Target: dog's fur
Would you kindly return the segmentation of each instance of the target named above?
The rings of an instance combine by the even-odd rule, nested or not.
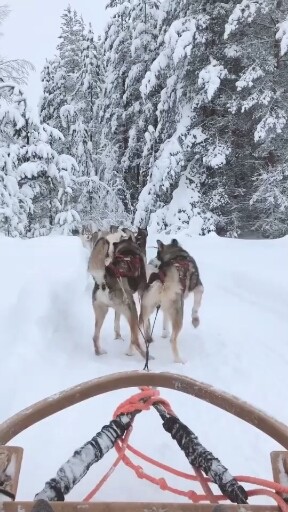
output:
[[[157,307],[160,306],[164,314],[164,333],[167,332],[167,326],[168,318],[172,324],[171,344],[175,363],[183,363],[178,350],[178,336],[182,328],[183,323],[184,301],[191,292],[194,292],[194,302],[192,312],[192,324],[196,329],[200,322],[198,314],[204,290],[200,277],[198,268],[195,260],[191,257],[187,251],[180,246],[177,240],[173,239],[170,244],[165,245],[159,239],[157,242],[158,248],[157,259],[160,263],[158,271],[150,275],[147,287],[142,298],[141,309],[139,320],[140,324],[144,326],[146,340],[152,341],[151,336],[149,319]],[[185,282],[181,281],[179,272],[177,269],[177,263],[181,260],[187,263],[187,269],[184,274]]]
[[[83,225],[81,231],[78,232],[78,235],[82,243],[83,247],[87,249],[91,252],[92,238],[95,233],[99,233],[97,231],[95,232],[90,225]]]
[[[135,232],[128,228],[122,228],[122,231],[128,236],[126,237],[131,237],[133,241],[137,244],[140,249],[143,256],[146,260],[146,248],[147,242],[148,232],[146,228],[138,228],[136,232]]]
[[[117,226],[110,226],[110,233],[116,234],[120,232],[124,234],[121,236],[119,241],[129,237],[135,243],[136,243],[139,248],[144,259],[145,265],[146,267],[146,246],[148,234],[148,231],[140,228],[139,227],[137,233],[134,233],[131,229],[127,228],[121,228],[121,229]],[[122,339],[121,331],[120,326],[121,315],[118,310],[115,310],[114,323],[114,327],[115,339]],[[143,293],[144,289],[141,288],[138,292],[140,303]],[[146,275],[145,277],[145,284],[146,282]]]
[[[100,230],[90,235],[88,243],[89,247],[91,253],[97,242],[100,238],[105,238],[109,245],[105,262],[105,266],[107,266],[112,262],[114,254],[114,243],[120,242],[123,239],[128,237],[128,234],[124,230],[120,230],[118,226],[110,225],[110,231],[102,231]],[[122,339],[120,328],[120,314],[118,310],[115,310],[114,325],[115,339]]]
[[[96,230],[95,224],[89,223],[82,226],[81,233],[79,229],[74,229],[72,232],[73,236],[79,236],[84,246],[92,251],[93,248],[97,240],[101,237],[106,237],[110,235],[117,235],[116,240],[121,233],[121,238],[127,238],[131,237],[137,244],[141,251],[144,257],[146,258],[146,248],[148,233],[147,229],[140,228],[135,232],[128,228],[120,228],[119,226],[111,225],[109,230]],[[113,239],[111,237],[111,242]]]
[[[135,234],[131,229],[127,228],[122,228],[122,230],[126,235],[129,239],[130,236],[135,243],[136,241],[136,236]]]
[[[106,234],[100,236],[105,236],[105,237],[109,244],[108,255],[107,254],[106,265],[108,265],[112,262],[114,256],[115,248],[114,244],[118,243],[122,240],[127,239],[127,235],[120,228],[119,230],[114,232],[110,232],[109,234],[105,235]]]
[[[150,260],[146,266],[147,281],[149,282],[150,276],[153,274],[158,276],[159,270],[161,263],[157,258],[158,257],[155,257]],[[169,335],[168,319],[166,314],[162,311],[163,313],[162,335],[162,338],[167,338]],[[150,338],[150,342],[154,341],[153,340],[152,335]]]
[[[95,330],[93,340],[96,355],[100,355],[105,353],[100,344],[100,331],[109,308],[112,307],[118,315],[119,323],[121,313],[125,316],[129,324],[131,333],[131,340],[129,349],[126,355],[133,355],[134,347],[145,359],[145,352],[141,346],[139,340],[137,311],[133,295],[136,291],[140,292],[144,290],[146,283],[146,277],[145,264],[139,248],[135,242],[131,239],[124,239],[113,243],[114,256],[121,255],[132,256],[136,255],[141,257],[143,263],[139,277],[135,278],[117,278],[112,270],[107,266],[107,262],[110,258],[109,254],[110,244],[106,237],[101,237],[97,241],[91,253],[88,265],[88,271],[92,275],[95,282],[92,296],[92,300],[95,317]],[[115,328],[121,329],[116,324],[116,315],[115,318]]]
[[[96,231],[91,224],[82,227],[82,231],[74,234],[79,236],[84,247],[88,249],[91,254],[98,240],[104,237],[109,243],[109,248],[105,262],[106,267],[113,260],[114,250],[114,243],[119,242],[124,239],[131,237],[133,241],[137,244],[141,251],[146,265],[146,247],[148,232],[146,229],[137,228],[139,230],[135,233],[128,228],[119,228],[119,226],[111,225],[109,231],[100,230]],[[115,309],[114,325],[115,339],[122,339],[120,327],[120,314],[119,309]],[[141,289],[139,296],[140,300],[143,293]]]
[[[147,229],[143,229],[139,228],[138,229],[137,233],[132,232],[129,228],[122,228],[122,230],[126,236],[131,238],[137,245],[140,250],[142,256],[144,260],[145,266],[146,268],[146,248],[148,233]],[[115,339],[122,339],[120,327],[120,315],[117,310],[115,310],[114,327]],[[143,292],[144,291],[141,287],[138,291],[139,299],[140,303],[141,303]],[[146,276],[145,278],[145,284],[146,282]]]
[[[124,238],[128,238],[128,235],[124,231],[120,229],[116,226],[110,226],[110,230],[96,230],[90,225],[86,225],[82,227],[81,233],[78,234],[81,240],[84,247],[88,249],[91,253],[96,243],[99,238],[104,237],[109,241],[110,248],[109,249],[109,256],[111,260],[113,257],[113,243],[119,241]]]

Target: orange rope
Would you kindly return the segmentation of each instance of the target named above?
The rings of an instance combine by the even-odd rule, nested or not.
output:
[[[85,502],[89,502],[101,488],[111,475],[122,460],[125,451],[129,440],[129,438],[132,432],[132,427],[130,427],[126,433],[122,447],[122,449],[117,458],[113,464],[110,469],[102,478],[99,482],[88,494],[83,500]]]
[[[133,413],[136,409],[141,410],[149,410],[154,401],[160,401],[171,411],[169,403],[164,400],[158,398],[160,394],[158,390],[153,390],[150,388],[143,388],[143,391],[133,396],[128,400],[118,406],[117,410],[114,412],[113,419],[115,419],[119,414],[124,413]],[[111,467],[98,483],[88,494],[83,500],[85,502],[89,502],[101,488],[115,470],[116,468],[123,459],[126,450],[128,446],[128,442],[132,431],[132,426],[128,430],[123,438],[121,445],[118,450],[118,456],[117,458]],[[139,400],[147,400],[147,404],[144,403]],[[149,401],[151,405],[147,405]]]
[[[161,490],[170,492],[176,495],[185,497],[194,503],[206,502],[215,503],[227,500],[226,496],[220,495],[214,495],[209,485],[213,481],[204,475],[201,470],[194,468],[195,475],[188,473],[181,472],[146,455],[129,444],[129,440],[132,432],[133,426],[131,426],[124,436],[122,440],[118,440],[115,446],[118,456],[114,463],[100,481],[83,500],[86,502],[91,500],[109,478],[121,461],[128,467],[134,471],[137,477],[158,486]],[[119,405],[114,413],[113,420],[120,414],[131,413],[136,410],[143,411],[148,411],[155,402],[160,403],[170,415],[175,415],[169,403],[160,397],[159,391],[153,388],[143,387],[139,393],[133,396]],[[156,467],[169,473],[187,480],[199,482],[201,484],[204,494],[199,494],[192,490],[185,491],[174,488],[169,485],[164,478],[156,478],[146,473],[141,466],[134,464],[125,452],[129,451],[139,458]],[[288,494],[288,487],[267,480],[254,477],[244,476],[234,477],[238,482],[249,483],[262,486],[267,488],[253,489],[246,492],[249,497],[261,495],[265,495],[275,500],[282,512],[288,512],[288,505],[281,496],[275,493],[284,494]]]

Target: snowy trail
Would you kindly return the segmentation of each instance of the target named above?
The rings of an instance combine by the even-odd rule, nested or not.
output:
[[[160,338],[162,317],[160,313],[155,328],[155,342],[150,349],[156,359],[150,365],[152,371],[169,371],[188,375],[232,393],[264,410],[284,422],[288,423],[287,395],[288,289],[287,263],[288,259],[288,237],[275,241],[250,241],[221,239],[215,236],[189,238],[183,233],[179,240],[197,260],[205,288],[203,303],[200,313],[201,325],[197,331],[190,324],[192,298],[187,299],[185,306],[185,324],[180,337],[181,354],[189,361],[185,366],[173,364],[169,341]],[[122,320],[123,341],[113,341],[113,314],[111,310],[103,328],[103,345],[109,351],[106,356],[95,358],[92,345],[93,315],[90,298],[92,285],[86,274],[87,254],[78,240],[72,237],[49,237],[25,242],[0,238],[0,325],[1,335],[2,385],[0,392],[0,422],[21,409],[53,393],[98,376],[125,370],[142,370],[144,361],[137,355],[129,359],[124,353],[128,343],[128,328]],[[32,499],[34,495],[76,448],[88,440],[110,420],[117,405],[136,390],[125,390],[87,401],[44,421],[18,436],[13,442],[25,449],[18,499]],[[233,474],[246,474],[271,478],[269,452],[280,447],[255,429],[209,405],[175,392],[162,390],[162,395],[170,401],[175,411],[197,434],[202,442],[217,455]],[[190,471],[184,456],[164,432],[155,413],[142,413],[136,421],[132,441],[137,447],[160,460],[185,471]],[[97,496],[97,499],[173,501],[182,500],[133,477],[133,485],[126,485],[133,476],[121,465]],[[81,500],[114,461],[115,453],[111,452],[91,470],[68,498]],[[170,484],[188,490],[190,484],[147,467],[155,476],[165,476]],[[152,236],[147,245],[156,245]]]

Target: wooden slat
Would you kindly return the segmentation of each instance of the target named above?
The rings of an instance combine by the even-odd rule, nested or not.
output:
[[[54,512],[280,512],[277,506],[244,505],[219,505],[205,504],[201,505],[197,504],[151,503],[127,503],[123,502],[117,503],[89,503],[61,502],[54,503],[49,503]],[[32,508],[35,503],[31,502],[3,502],[0,506],[1,512],[32,512]]]
[[[7,444],[11,439],[31,426],[55,413],[95,396],[115,390],[133,387],[150,386],[176,390],[196,397],[218,407],[251,424],[272,438],[288,450],[288,427],[263,412],[231,395],[185,376],[169,373],[153,373],[134,371],[108,375],[84,383],[45,399],[18,413],[0,425],[0,443]]]
[[[272,469],[274,481],[284,486],[288,487],[288,451],[272,451],[271,454],[271,459]],[[288,494],[284,494],[278,493],[282,496],[284,500],[288,502]]]
[[[7,493],[14,499],[15,499],[17,491],[20,472],[23,454],[23,448],[19,447],[5,446],[0,446],[0,502],[1,500],[1,494]]]

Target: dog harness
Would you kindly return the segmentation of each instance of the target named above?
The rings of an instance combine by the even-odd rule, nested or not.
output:
[[[123,255],[119,254],[114,257],[112,262],[107,266],[107,270],[111,272],[117,279],[122,278],[135,278],[141,276],[141,269],[143,265],[143,261],[140,255]]]
[[[180,257],[169,261],[169,265],[173,265],[176,269],[178,273],[180,283],[183,293],[185,292],[187,283],[187,276],[190,269],[191,262],[189,259]],[[161,264],[158,273],[152,273],[147,284],[150,285],[157,280],[160,280],[164,285],[166,276],[165,265]]]

